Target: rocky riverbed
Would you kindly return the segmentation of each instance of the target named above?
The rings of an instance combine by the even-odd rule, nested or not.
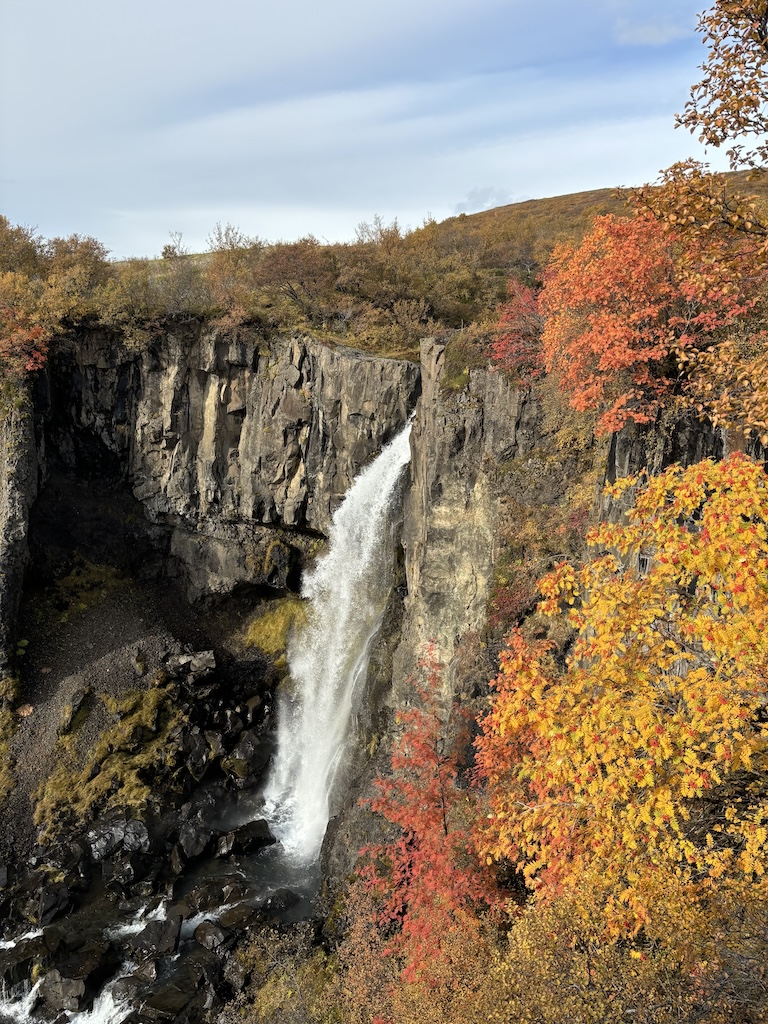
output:
[[[76,1019],[97,1004],[101,1020],[195,1020],[233,996],[244,982],[232,953],[246,930],[277,919],[285,923],[311,915],[317,872],[286,863],[265,820],[259,787],[273,750],[272,694],[281,674],[270,659],[244,645],[244,627],[264,597],[259,590],[236,594],[207,609],[192,608],[164,572],[149,529],[120,479],[103,476],[86,480],[54,468],[32,516],[32,559],[20,616],[21,693],[12,748],[17,785],[6,806],[0,844],[0,1020]]]

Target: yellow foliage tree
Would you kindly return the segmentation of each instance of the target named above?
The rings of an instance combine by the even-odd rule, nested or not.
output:
[[[738,454],[720,463],[704,462],[687,469],[676,466],[651,480],[626,479],[609,490],[617,498],[636,487],[636,499],[623,524],[602,524],[587,537],[597,556],[580,569],[563,562],[540,582],[545,616],[565,612],[577,635],[565,667],[558,666],[544,641],[529,643],[513,631],[495,684],[497,693],[478,742],[479,766],[487,788],[489,813],[481,828],[480,850],[488,859],[510,859],[539,893],[548,894],[588,879],[607,907],[614,934],[634,932],[652,920],[652,909],[669,880],[693,895],[713,885],[749,885],[766,872],[768,856],[768,478],[760,465]]]

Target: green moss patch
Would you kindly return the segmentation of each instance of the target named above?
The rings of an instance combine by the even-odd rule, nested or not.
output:
[[[133,692],[120,701],[105,698],[106,707],[118,720],[102,733],[92,750],[86,753],[80,752],[76,729],[62,736],[57,744],[56,764],[50,778],[36,793],[34,819],[43,829],[42,841],[50,841],[71,821],[83,821],[114,809],[140,815],[151,803],[153,792],[160,782],[163,790],[173,785],[178,771],[178,748],[174,739],[186,718],[175,702],[172,687],[159,687],[141,692]]]

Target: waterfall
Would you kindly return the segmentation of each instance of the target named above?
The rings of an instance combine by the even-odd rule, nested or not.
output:
[[[332,520],[328,550],[303,581],[302,596],[309,600],[306,624],[293,635],[287,648],[291,691],[281,695],[278,704],[278,742],[276,762],[265,793],[276,833],[287,853],[307,864],[317,859],[330,814],[334,783],[344,759],[344,751],[365,682],[372,643],[381,624],[391,586],[392,566],[392,521],[400,491],[398,486],[402,470],[410,461],[410,423],[355,480]]]

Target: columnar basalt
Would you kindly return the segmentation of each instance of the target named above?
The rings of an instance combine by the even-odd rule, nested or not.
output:
[[[89,459],[94,439],[119,459],[149,520],[172,528],[171,553],[186,569],[190,598],[229,591],[244,581],[286,587],[291,560],[287,548],[302,549],[301,533],[326,533],[332,515],[358,471],[405,422],[420,390],[419,368],[411,363],[376,358],[341,347],[331,348],[305,336],[267,342],[255,335],[224,335],[199,323],[173,328],[138,354],[101,332],[90,332],[63,345],[54,366],[53,418],[57,449],[73,464],[83,450]]]
[[[16,614],[28,553],[27,542],[29,511],[38,491],[38,459],[31,402],[26,392],[21,392],[14,398],[0,402],[0,678],[7,671],[14,638]]]

